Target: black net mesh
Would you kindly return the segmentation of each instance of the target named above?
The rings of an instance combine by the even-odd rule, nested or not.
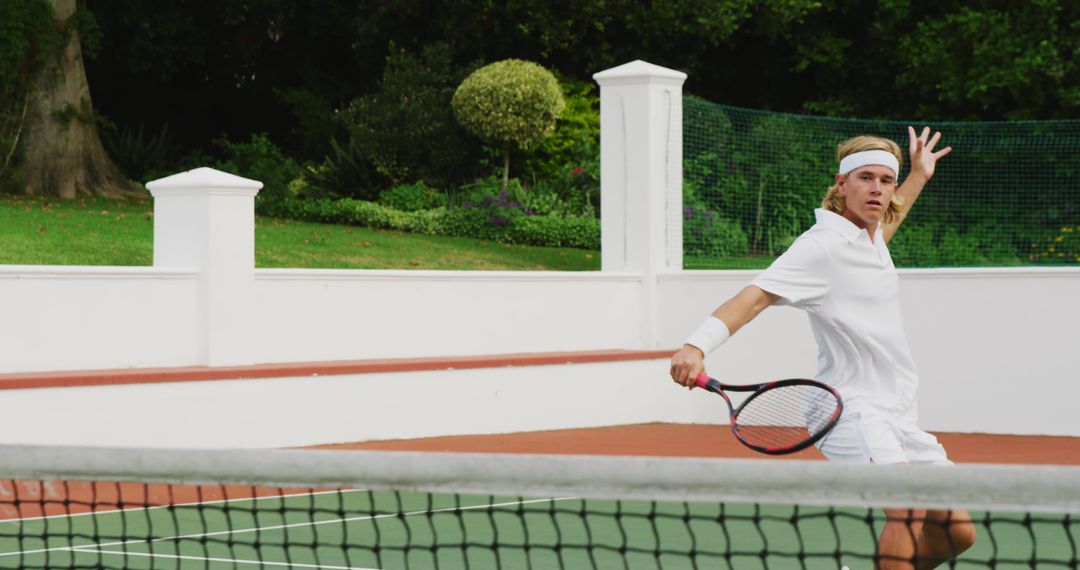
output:
[[[1080,120],[1033,122],[974,122],[932,123],[928,126],[944,133],[939,148],[949,145],[955,150],[940,162],[937,172],[890,245],[896,266],[917,267],[1040,265],[1080,265],[1080,141]],[[865,133],[895,140],[907,155],[907,122],[835,119],[755,111],[716,104],[692,97],[683,97],[684,176],[684,268],[758,268],[765,267],[810,225],[836,170],[836,147],[842,140]],[[905,161],[901,181],[908,169]]]
[[[613,494],[630,480],[635,489],[627,499],[545,494],[524,497],[499,494],[418,491],[416,480],[403,481],[399,490],[381,480],[375,488],[307,488],[241,484],[120,483],[101,481],[7,479],[0,482],[0,567],[5,568],[578,568],[822,568],[871,568],[880,557],[878,539],[886,522],[885,511],[867,506],[812,504],[782,504],[769,495],[795,474],[816,504],[850,491],[859,503],[874,493],[792,471],[823,462],[765,461],[756,475],[757,464],[662,459],[652,463],[641,459],[641,474],[629,474],[636,462],[625,457],[606,467],[613,484],[608,489],[602,479],[587,486],[587,494]],[[1014,505],[1007,511],[971,510],[973,522],[924,522],[951,537],[956,529],[976,532],[976,544],[950,563],[965,568],[1077,568],[1080,530],[1067,506],[1059,513],[1045,513],[1046,504],[1018,513]],[[762,500],[672,499],[664,487],[699,486],[687,476],[728,480],[738,494],[762,492]],[[1077,489],[1077,474],[1069,471],[1066,487],[1056,478],[1032,472],[1029,484],[1057,485],[1042,496]],[[407,479],[410,472],[427,470],[412,456],[378,479]],[[470,459],[472,467],[498,473],[507,455]],[[384,456],[358,455],[346,471],[372,471],[371,461],[386,461]],[[552,473],[572,468],[565,458],[539,459],[523,466],[534,473],[550,463],[565,463]],[[978,477],[1015,491],[1016,473]],[[917,534],[921,515],[916,511],[903,524]],[[597,471],[588,469],[576,477],[598,477]],[[312,455],[313,471],[326,456]],[[642,488],[663,498],[641,498]],[[686,467],[682,475],[665,467]],[[284,459],[295,464],[300,456],[293,454]]]

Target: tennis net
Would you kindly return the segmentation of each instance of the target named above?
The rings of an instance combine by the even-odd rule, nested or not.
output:
[[[965,568],[1077,568],[1080,530],[1074,521],[1080,510],[1080,468],[1041,466],[845,466],[818,461],[732,460],[690,458],[566,456],[306,450],[167,450],[0,446],[0,568],[737,568],[871,568],[884,518],[881,507],[970,508],[978,540],[955,564]]]

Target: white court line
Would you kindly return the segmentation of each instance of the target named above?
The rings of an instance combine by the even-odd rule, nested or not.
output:
[[[158,558],[165,558],[181,560],[192,560],[208,562],[219,562],[263,566],[280,566],[292,568],[303,568],[327,570],[380,570],[376,568],[342,566],[320,565],[312,564],[279,562],[268,562],[257,560],[250,560],[209,557],[203,557],[180,555],[143,553],[137,553],[122,551],[94,550],[79,548],[76,552],[130,556],[136,556]]]
[[[338,519],[330,519],[252,528],[180,535],[150,539],[136,539],[115,542],[65,546],[5,553],[0,553],[0,557],[19,556],[61,551],[82,552],[91,552],[97,549],[124,545],[170,541],[176,541],[214,536],[270,531],[292,528],[317,526],[322,525],[407,516],[425,515],[439,513],[494,508],[574,499],[574,497],[562,497],[564,498],[536,499],[460,507],[450,507],[432,510],[415,511],[404,513],[389,513],[378,515],[368,515]],[[140,555],[151,557],[159,555],[154,553],[144,553]]]

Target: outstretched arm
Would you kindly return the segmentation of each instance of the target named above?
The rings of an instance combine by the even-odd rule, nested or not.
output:
[[[897,191],[897,195],[902,199],[903,203],[898,216],[884,226],[884,239],[888,242],[904,220],[926,184],[934,174],[937,161],[951,152],[953,147],[949,146],[934,153],[934,149],[941,137],[941,132],[935,132],[931,138],[929,127],[924,127],[920,135],[916,136],[914,128],[909,125],[908,129],[909,139],[909,149],[911,168],[909,175]]]
[[[730,334],[733,334],[753,319],[765,309],[780,300],[779,296],[769,293],[754,285],[749,285],[723,304],[712,313],[713,317],[723,322]],[[670,370],[671,377],[677,383],[690,387],[694,387],[694,381],[699,374],[704,371],[704,351],[699,347],[685,343],[682,348],[673,355]]]

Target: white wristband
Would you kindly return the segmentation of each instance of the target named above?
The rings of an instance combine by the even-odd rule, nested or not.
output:
[[[730,333],[728,328],[723,321],[713,316],[709,316],[702,324],[685,342],[701,350],[703,354],[707,355],[728,340]]]

